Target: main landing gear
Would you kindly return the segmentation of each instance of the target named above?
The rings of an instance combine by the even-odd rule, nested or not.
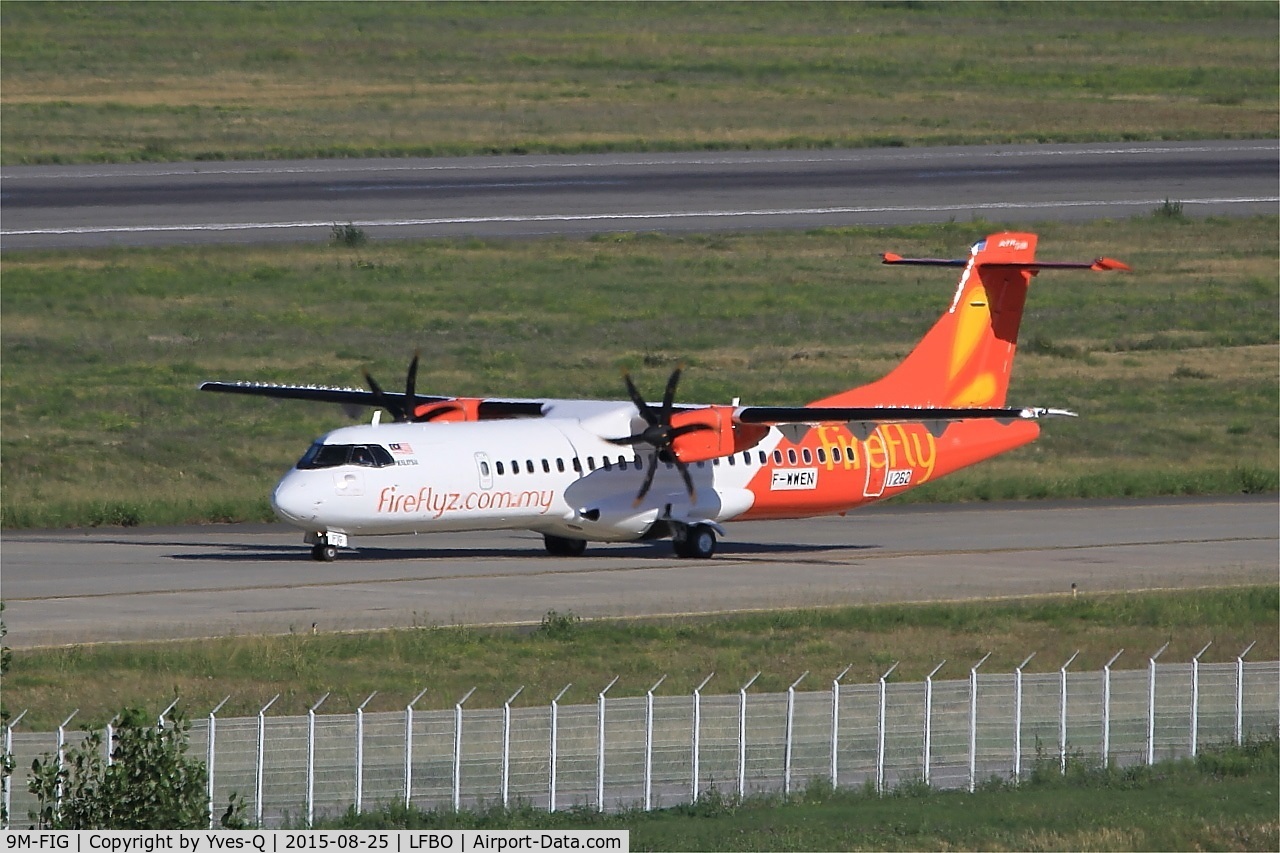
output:
[[[679,557],[697,559],[708,559],[713,556],[716,546],[716,538],[715,531],[709,526],[702,524],[696,524],[687,526],[677,530],[673,538],[675,552]]]
[[[565,557],[574,557],[581,556],[585,551],[587,544],[585,540],[557,536],[544,533],[544,543],[547,553],[552,556]]]

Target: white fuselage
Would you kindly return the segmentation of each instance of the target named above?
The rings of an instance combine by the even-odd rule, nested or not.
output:
[[[628,436],[641,422],[631,404],[563,402],[544,418],[472,422],[379,424],[348,427],[329,433],[278,484],[271,501],[279,518],[310,533],[370,535],[518,528],[558,536],[599,541],[630,541],[644,537],[659,519],[686,523],[727,521],[744,513],[754,502],[746,484],[761,466],[759,450],[769,450],[779,438],[770,434],[746,462],[733,466],[699,462],[688,467],[698,493],[694,505],[676,468],[660,462],[651,488],[641,504],[633,504],[651,455],[649,448],[618,447],[601,437]]]

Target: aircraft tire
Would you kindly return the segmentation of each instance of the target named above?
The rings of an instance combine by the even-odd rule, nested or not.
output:
[[[321,562],[332,562],[336,559],[337,553],[337,548],[333,545],[325,543],[317,543],[312,547],[311,554],[313,560]]]
[[[567,557],[575,557],[580,556],[585,552],[587,543],[583,540],[544,534],[544,543],[547,553],[552,556]]]
[[[714,555],[716,544],[715,532],[707,525],[690,525],[684,537],[675,539],[675,548],[677,555],[684,558],[699,559],[709,559]]]

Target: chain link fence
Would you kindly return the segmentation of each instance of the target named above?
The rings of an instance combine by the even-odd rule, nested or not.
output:
[[[660,695],[661,682],[644,696],[609,698],[605,687],[594,703],[561,705],[558,698],[550,707],[463,708],[464,699],[452,710],[415,711],[411,702],[403,713],[317,714],[323,699],[305,716],[268,716],[221,719],[213,713],[191,725],[190,755],[206,760],[212,826],[234,791],[261,826],[309,824],[316,817],[400,802],[423,808],[473,808],[522,803],[553,810],[577,806],[605,810],[627,807],[659,808],[689,802],[712,790],[728,796],[797,791],[817,781],[839,787],[871,785],[880,790],[910,782],[970,790],[986,778],[1023,779],[1037,763],[1075,759],[1130,765],[1192,755],[1205,745],[1276,736],[1280,718],[1280,662],[1184,663],[1157,663],[1158,652],[1142,670],[1094,671],[1035,673],[988,673],[975,664],[968,678],[896,682],[845,685],[837,677],[826,690],[798,691],[802,677],[785,693],[751,693],[751,681],[734,694],[702,696],[700,690],[685,696]],[[35,803],[23,780],[32,760],[78,744],[85,734],[67,730],[74,714],[55,732],[23,732],[20,714],[5,732],[5,745],[17,768],[3,794],[13,826],[25,827]]]

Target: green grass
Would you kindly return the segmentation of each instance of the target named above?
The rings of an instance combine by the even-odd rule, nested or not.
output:
[[[1278,86],[1277,7],[1266,3],[915,3],[889,4],[265,3],[51,4],[11,1],[0,6],[0,141],[0,163],[31,163],[243,158],[858,146],[1275,136]]]
[[[940,678],[962,677],[969,666],[991,652],[983,672],[1011,671],[1032,651],[1038,653],[1027,672],[1053,672],[1079,649],[1073,670],[1098,669],[1119,649],[1126,649],[1116,668],[1143,668],[1147,656],[1169,641],[1163,662],[1187,661],[1212,639],[1205,662],[1228,661],[1255,640],[1250,660],[1274,660],[1280,651],[1280,591],[1271,586],[1155,593],[1094,595],[987,602],[852,607],[646,622],[548,620],[544,628],[528,631],[428,627],[367,633],[276,636],[15,650],[3,692],[4,706],[14,714],[28,708],[27,730],[51,730],[75,707],[83,724],[100,726],[124,706],[162,709],[176,696],[189,716],[201,716],[230,693],[224,716],[251,716],[277,693],[283,694],[272,713],[301,714],[327,691],[326,713],[350,713],[376,689],[369,711],[397,710],[425,687],[419,708],[448,708],[473,686],[478,690],[467,707],[498,707],[516,688],[526,684],[520,703],[543,706],[572,681],[565,703],[589,701],[617,675],[620,679],[610,696],[640,696],[663,675],[664,695],[688,694],[713,670],[707,693],[731,693],[761,670],[754,690],[782,692],[805,670],[812,672],[805,689],[827,689],[830,679],[852,663],[844,683],[872,683],[897,660],[894,680],[919,681],[945,658]]]
[[[586,240],[369,242],[362,245],[226,246],[4,253],[0,301],[2,524],[7,528],[267,519],[269,490],[315,436],[349,422],[338,407],[196,393],[206,379],[357,385],[366,366],[386,386],[398,388],[413,350],[423,348],[422,393],[621,398],[618,366],[633,367],[641,387],[656,393],[675,361],[689,363],[680,394],[687,401],[800,404],[878,377],[896,363],[944,310],[955,283],[946,270],[906,272],[878,264],[879,251],[952,257],[1001,224],[977,221],[941,225],[697,236],[623,235]],[[1280,428],[1275,376],[1277,332],[1276,218],[1174,221],[1151,215],[1133,220],[1039,225],[1041,256],[1065,261],[1112,254],[1133,264],[1134,274],[1044,273],[1030,292],[1009,402],[1068,407],[1082,417],[1049,421],[1036,444],[911,493],[914,501],[1276,491]]]
[[[368,814],[320,821],[319,827],[373,829],[626,829],[632,850],[1172,850],[1275,850],[1280,837],[1276,816],[1277,742],[1272,740],[1207,750],[1196,758],[1144,767],[1106,769],[1075,760],[1063,778],[1056,761],[1038,764],[1029,781],[1017,786],[991,781],[973,793],[930,790],[920,784],[908,784],[882,797],[867,789],[834,791],[822,784],[790,799],[768,795],[739,802],[713,794],[694,804],[646,813],[636,810],[614,815],[579,809],[550,814],[531,808],[458,813],[386,807]]]

